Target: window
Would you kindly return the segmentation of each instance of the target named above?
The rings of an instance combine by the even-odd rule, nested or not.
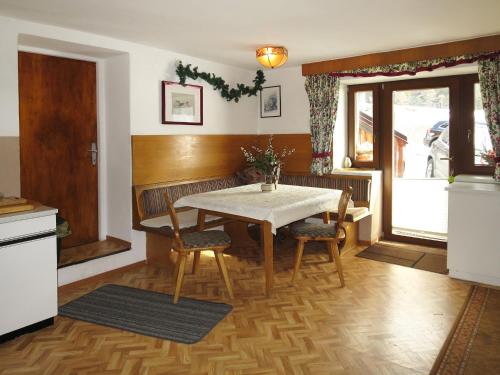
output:
[[[355,142],[354,146],[355,150],[354,159],[357,161],[373,162],[373,91],[360,91],[355,93],[354,103],[355,131]]]
[[[447,127],[442,133],[441,138],[442,142],[447,145],[449,144],[449,131]]]
[[[423,78],[420,90],[403,90],[399,96],[393,99],[395,105],[419,108],[425,103],[432,103],[432,110],[425,122],[426,132],[420,141],[422,149],[413,150],[423,155],[429,153],[422,146],[431,147],[434,140],[447,129],[447,143],[453,151],[451,158],[450,171],[453,175],[462,174],[493,174],[492,162],[493,148],[483,108],[477,74],[449,76],[448,79],[453,87],[453,94],[449,93],[447,88],[437,88],[429,91]],[[383,163],[380,151],[380,133],[383,129],[379,115],[384,110],[384,126],[388,125],[384,108],[390,104],[385,94],[384,83],[353,85],[348,87],[348,154],[354,167],[363,168],[380,168]],[[414,127],[401,132],[407,139],[402,137],[392,140],[394,146],[398,140],[402,144],[413,139],[423,123],[414,123]],[[401,161],[393,160],[401,175],[405,166],[405,150],[394,147],[394,152]],[[451,114],[454,130],[449,129],[450,122],[446,117]],[[413,123],[415,119],[411,116],[405,119],[405,124]],[[385,86],[391,86],[395,82],[387,82]],[[406,169],[412,168],[409,163]],[[384,144],[390,144],[388,139]],[[437,115],[441,110],[442,116]]]
[[[456,174],[461,174],[465,173],[472,174],[493,174],[494,159],[493,158],[494,152],[489,130],[486,121],[477,74],[463,76],[461,83],[461,96],[460,100],[461,114],[461,138],[458,146],[463,150],[463,156],[459,158],[459,162],[456,168]]]
[[[474,125],[473,134],[474,156],[474,166],[488,166],[494,155],[489,129],[486,124],[485,118],[485,114],[482,103],[479,83],[474,83]]]
[[[372,168],[376,166],[378,151],[377,137],[378,125],[378,85],[361,85],[357,86],[351,86],[349,89],[348,109],[349,135],[349,155],[354,167],[365,167]]]

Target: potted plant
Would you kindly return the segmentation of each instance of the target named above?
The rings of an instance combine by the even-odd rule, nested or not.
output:
[[[272,144],[273,135],[270,135],[269,138],[267,148],[263,150],[256,146],[252,146],[252,151],[247,151],[243,146],[241,149],[249,166],[251,166],[262,172],[265,177],[265,183],[261,185],[262,191],[271,191],[276,189],[278,182],[281,168],[284,164],[284,158],[292,155],[295,149],[288,150],[286,146],[280,151],[276,153]]]
[[[500,156],[498,152],[494,152],[496,151],[492,149],[490,150],[485,150],[481,151],[478,153],[482,161],[486,163],[488,166],[492,166],[495,168],[493,178],[494,178],[496,182],[500,182]],[[498,137],[497,140],[497,144],[500,144],[500,137]]]

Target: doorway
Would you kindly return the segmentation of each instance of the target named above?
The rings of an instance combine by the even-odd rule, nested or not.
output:
[[[92,62],[19,51],[19,85],[21,196],[59,209],[60,216],[66,219],[70,225],[72,234],[62,240],[62,249],[99,241],[98,219],[97,111],[96,72],[96,63]]]
[[[432,78],[403,80],[381,83],[354,85],[349,86],[348,95],[349,154],[355,167],[380,168],[384,171],[383,198],[383,230],[385,239],[437,247],[446,247],[447,235],[448,200],[445,188],[457,174],[491,174],[493,169],[486,159],[492,148],[489,133],[484,120],[477,74]]]
[[[445,188],[449,183],[449,176],[453,176],[453,156],[455,151],[450,142],[450,134],[454,134],[455,118],[451,118],[452,96],[455,100],[459,85],[456,79],[445,77],[444,78],[402,81],[386,84],[384,88],[384,116],[387,126],[386,133],[391,132],[391,140],[399,133],[400,144],[393,142],[391,155],[386,151],[386,158],[391,160],[391,167],[386,159],[384,172],[391,176],[386,194],[390,206],[386,228],[390,236],[424,240],[446,244],[447,238],[448,198]],[[388,139],[386,134],[384,141]]]
[[[485,131],[484,118],[477,80],[477,74],[391,82],[383,85],[382,105],[384,128],[382,133],[384,182],[384,237],[391,240],[410,242],[432,246],[447,247],[448,196],[445,188],[456,175],[464,173],[482,174],[491,172],[491,167],[485,166],[481,155],[491,149],[489,132]],[[396,134],[404,135],[403,141],[396,145]]]

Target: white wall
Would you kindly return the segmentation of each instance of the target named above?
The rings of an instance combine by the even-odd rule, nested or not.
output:
[[[131,162],[130,121],[129,70],[129,58],[128,53],[105,59],[104,65],[105,107],[105,143],[107,179],[105,197],[108,209],[107,226],[107,234],[124,240],[131,241],[132,213],[131,192],[132,179]]]
[[[17,33],[14,20],[0,18],[0,136],[19,136],[19,131],[18,114],[19,110],[18,97],[18,88],[17,37]]]
[[[279,85],[281,86],[281,117],[260,118],[260,104],[257,105],[258,121],[258,130],[260,134],[300,134],[309,133],[309,101],[304,87],[305,79],[302,75],[300,66],[287,68],[283,67],[275,70],[267,69],[264,71],[266,79],[264,87]]]
[[[181,59],[184,64],[191,63],[199,66],[200,70],[214,73],[223,78],[232,86],[236,83],[251,84],[256,73],[177,54],[167,51],[155,50],[147,48],[147,52],[131,53],[130,62],[131,104],[131,114],[132,134],[257,134],[257,129],[255,115],[255,108],[257,104],[257,97],[244,97],[238,103],[228,102],[220,96],[219,92],[214,91],[212,87],[203,81],[196,81],[188,80],[189,83],[203,86],[204,126],[166,125],[161,125],[161,80],[176,81],[175,66],[176,60]]]
[[[59,273],[59,284],[61,285],[145,259],[145,233],[132,231],[131,182],[131,163],[130,134],[257,134],[257,122],[255,114],[257,98],[244,98],[238,103],[228,103],[208,85],[204,84],[204,126],[167,126],[161,124],[161,80],[175,80],[175,62],[180,59],[184,62],[199,66],[200,70],[212,72],[225,78],[230,85],[238,82],[251,84],[255,73],[241,69],[120,40],[68,29],[8,18],[0,17],[0,137],[19,136],[17,55],[20,35],[28,41],[53,40],[49,47],[71,45],[72,54],[79,50],[94,51],[100,61],[98,66],[103,68],[99,74],[100,84],[104,85],[104,104],[106,108],[101,112],[99,136],[105,146],[99,156],[106,159],[102,167],[107,171],[100,175],[101,180],[106,178],[107,188],[102,194],[100,204],[105,206],[106,223],[100,228],[107,228],[107,234],[132,241],[132,250],[112,256],[61,269]],[[17,159],[20,155],[11,155]],[[17,176],[20,171],[13,171]]]
[[[266,78],[265,87],[279,85],[281,86],[281,117],[264,118],[260,118],[260,103],[257,107],[258,117],[258,134],[299,134],[310,133],[309,118],[309,101],[304,87],[305,79],[302,75],[301,67],[280,68],[275,70],[266,70],[265,73]],[[343,160],[347,152],[346,146],[347,142],[347,86],[341,83],[336,123],[334,131],[334,139],[333,156],[335,168],[341,168]]]

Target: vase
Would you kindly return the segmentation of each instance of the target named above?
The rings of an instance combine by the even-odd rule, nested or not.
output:
[[[344,168],[351,168],[352,166],[352,162],[351,160],[347,155],[344,160]]]
[[[261,185],[261,191],[266,192],[272,191],[276,190],[276,188],[275,184],[269,183],[264,183],[262,184]]]
[[[280,165],[278,165],[273,167],[269,174],[265,174],[264,179],[265,183],[261,185],[261,190],[264,191],[272,191],[277,189],[280,173]]]

